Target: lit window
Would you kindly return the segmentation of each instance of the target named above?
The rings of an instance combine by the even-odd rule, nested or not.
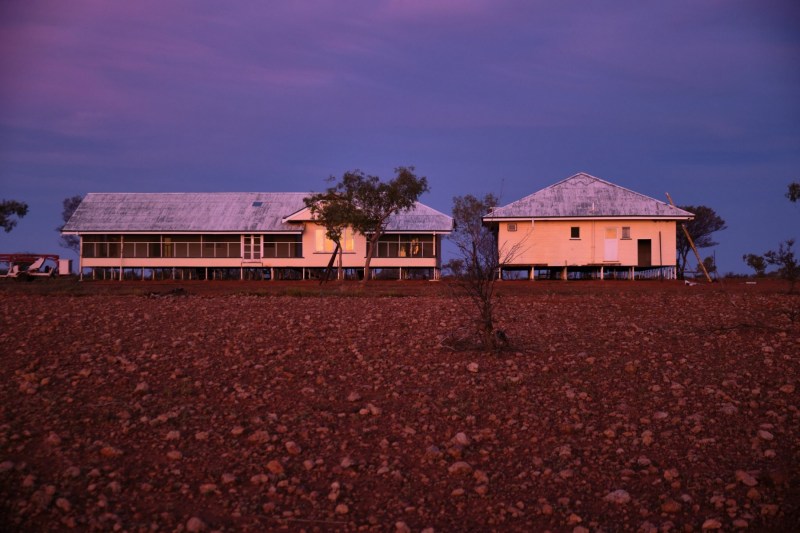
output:
[[[580,227],[571,227],[570,230],[570,238],[573,239],[580,239]]]
[[[335,248],[335,243],[326,236],[326,230],[323,228],[317,228],[315,236],[316,238],[315,251],[321,253],[323,252],[332,253]],[[341,237],[343,251],[348,252],[354,252],[354,237],[352,229],[346,228],[342,233],[342,239]]]

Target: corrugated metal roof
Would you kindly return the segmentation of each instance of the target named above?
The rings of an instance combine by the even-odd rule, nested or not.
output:
[[[297,224],[283,222],[283,218],[304,208],[303,199],[311,193],[88,193],[62,231],[67,232],[276,232],[301,231]],[[452,227],[452,219],[418,202],[416,208],[409,213],[396,216],[390,222],[390,229],[394,231],[449,231]]]
[[[693,216],[693,214],[652,198],[584,173],[578,173],[539,191],[495,210],[484,218],[486,221],[496,218],[546,218],[563,217],[567,218],[586,217],[643,217],[685,219]]]

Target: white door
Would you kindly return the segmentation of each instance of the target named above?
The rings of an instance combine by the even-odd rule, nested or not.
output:
[[[614,262],[618,261],[618,249],[617,228],[606,228],[605,230],[604,261],[609,262]]]

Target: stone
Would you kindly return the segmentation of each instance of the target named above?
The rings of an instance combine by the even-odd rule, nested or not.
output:
[[[201,494],[207,494],[215,492],[217,489],[217,485],[213,483],[204,483],[206,484],[201,484],[199,488]]]
[[[705,531],[710,530],[716,530],[721,529],[722,525],[720,521],[716,519],[708,519],[704,521],[701,529]]]
[[[166,440],[171,441],[179,440],[180,438],[180,432],[175,430],[173,430],[168,432],[165,438]]]
[[[747,472],[742,470],[737,470],[735,474],[735,479],[739,482],[748,487],[753,487],[757,485],[758,481],[751,475]]]
[[[8,471],[14,468],[14,464],[11,460],[7,460],[0,463],[0,473],[3,473]]]
[[[469,446],[471,444],[471,440],[469,438],[466,434],[462,432],[458,432],[452,439],[453,443],[463,447]]]
[[[661,504],[661,511],[669,514],[673,514],[678,513],[681,509],[682,505],[674,500],[670,499]]]
[[[471,465],[466,462],[462,461],[457,461],[448,467],[448,472],[453,475],[462,474],[467,474],[471,473],[473,469]]]
[[[627,491],[620,489],[611,492],[604,497],[604,500],[611,503],[622,505],[629,503],[631,501],[631,497]]]
[[[65,512],[69,512],[71,509],[71,503],[65,498],[62,497],[57,499],[55,504],[57,508]]]
[[[279,475],[284,473],[284,467],[278,460],[272,460],[267,463],[267,468],[272,474]]]
[[[476,362],[472,362],[467,365],[467,370],[472,373],[477,373],[479,370],[479,366]]]
[[[395,532],[398,533],[411,533],[411,529],[409,527],[406,523],[402,521],[399,521],[395,523]]]
[[[350,402],[355,402],[360,400],[361,399],[361,395],[357,392],[353,391],[354,392],[350,392],[346,399]]]
[[[346,504],[342,503],[339,503],[335,508],[335,510],[336,514],[340,514],[343,515],[348,513],[349,512],[349,508]]]
[[[223,473],[221,476],[221,482],[224,484],[230,484],[235,482],[236,478],[233,474],[227,473]]]
[[[285,447],[288,453],[292,455],[297,455],[301,453],[301,448],[293,441],[288,441],[285,443]]]
[[[760,430],[757,432],[757,436],[761,439],[766,441],[770,441],[774,439],[774,435],[768,431],[764,430]]]
[[[198,533],[205,530],[206,526],[204,522],[197,517],[191,517],[186,524],[186,530],[190,533]]]
[[[167,454],[167,458],[172,461],[176,461],[181,460],[183,456],[181,452],[177,450],[170,450]]]

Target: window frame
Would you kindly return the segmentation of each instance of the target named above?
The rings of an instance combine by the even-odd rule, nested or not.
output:
[[[570,240],[579,240],[581,239],[580,234],[580,226],[571,226],[570,229]]]

